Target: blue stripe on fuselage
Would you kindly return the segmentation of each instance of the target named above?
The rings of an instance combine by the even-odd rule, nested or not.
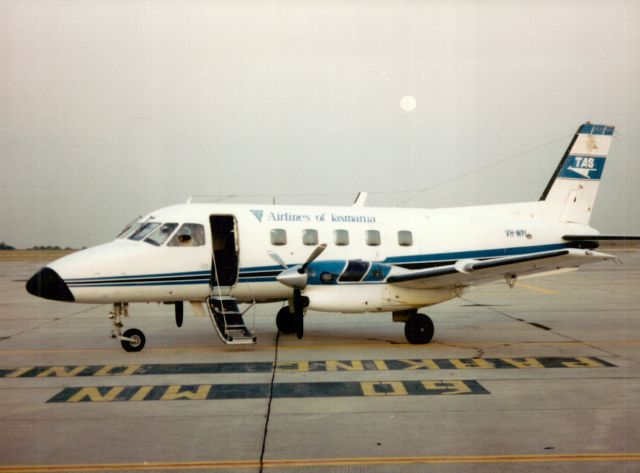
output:
[[[462,252],[442,253],[423,255],[399,256],[386,258],[383,263],[395,264],[414,263],[458,260],[463,259],[478,259],[517,255],[565,248],[567,244],[552,244],[548,245],[543,245],[523,247],[506,248],[486,250],[474,250]]]
[[[190,272],[166,273],[144,275],[120,276],[113,276],[90,278],[79,278],[69,279],[65,281],[71,288],[92,287],[156,286],[171,285],[186,285],[209,284],[210,271],[194,271]],[[566,248],[567,244],[551,244],[545,245],[494,249],[488,250],[471,250],[471,251],[387,257],[382,263],[401,265],[427,263],[438,263],[449,264],[453,261],[464,259],[483,259],[496,257],[517,255]],[[283,269],[280,265],[240,268],[239,283],[258,282],[275,282],[277,274]],[[265,275],[264,273],[269,271],[278,272],[273,275]]]

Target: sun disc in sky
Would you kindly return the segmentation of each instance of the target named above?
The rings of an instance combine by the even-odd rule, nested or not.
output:
[[[417,104],[415,97],[408,95],[410,96],[405,96],[401,98],[400,102],[400,106],[402,110],[406,112],[410,112],[414,110],[416,108]]]

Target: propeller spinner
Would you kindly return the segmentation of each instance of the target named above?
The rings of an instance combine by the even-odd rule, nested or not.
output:
[[[317,246],[314,250],[303,264],[294,266],[289,268],[280,257],[274,252],[269,252],[269,255],[278,263],[286,269],[275,278],[283,284],[294,289],[302,290],[306,287],[308,279],[307,267],[316,259],[321,255],[328,245],[324,243]]]

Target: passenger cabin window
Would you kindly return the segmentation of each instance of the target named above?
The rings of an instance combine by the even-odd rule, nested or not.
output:
[[[378,246],[381,244],[380,233],[378,230],[367,230],[366,233],[366,244],[369,246]]]
[[[175,247],[188,247],[203,246],[205,243],[205,233],[204,226],[200,224],[188,223],[184,223],[179,229],[170,241],[169,240],[168,246]]]
[[[334,231],[334,237],[335,245],[340,246],[345,246],[349,245],[349,234],[347,230],[342,229],[338,229]]]
[[[143,224],[135,231],[131,234],[128,238],[132,240],[137,241],[141,240],[145,238],[158,227],[162,224],[154,222],[148,222]]]
[[[398,244],[401,246],[412,246],[413,244],[412,231],[402,230],[398,232]]]
[[[303,231],[303,244],[309,246],[313,246],[318,245],[318,234],[317,230],[313,229],[306,229],[304,230]]]
[[[271,244],[275,246],[282,246],[287,244],[287,237],[286,230],[282,229],[272,229],[270,232],[270,236]]]
[[[178,226],[178,223],[167,223],[164,224],[149,235],[144,241],[153,245],[157,246],[161,246],[171,235]]]

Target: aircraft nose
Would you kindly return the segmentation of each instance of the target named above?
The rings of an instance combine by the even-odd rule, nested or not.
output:
[[[57,272],[48,267],[44,267],[34,274],[28,281],[26,285],[26,290],[31,294],[40,297],[53,300],[72,302],[75,300],[67,285]]]

